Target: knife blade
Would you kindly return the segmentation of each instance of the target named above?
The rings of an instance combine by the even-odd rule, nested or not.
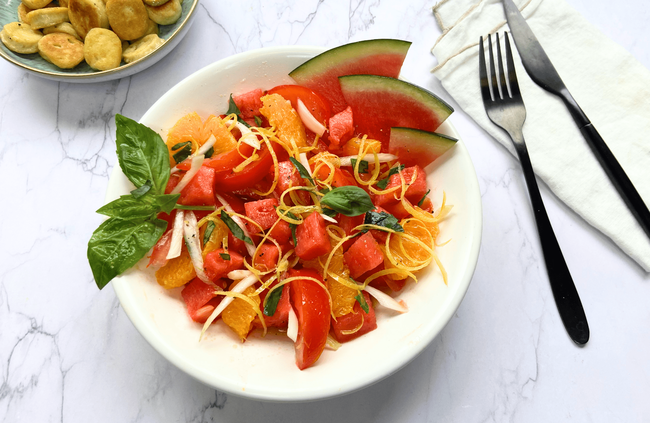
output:
[[[560,97],[569,111],[595,156],[619,194],[648,237],[650,238],[650,212],[638,192],[609,148],[571,94],[523,16],[512,0],[503,0],[505,15],[516,46],[525,69],[532,80],[542,88]]]

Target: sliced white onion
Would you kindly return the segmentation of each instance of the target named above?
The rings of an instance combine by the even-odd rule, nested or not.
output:
[[[228,273],[227,276],[230,279],[234,281],[246,278],[247,277],[253,275],[252,271],[241,269],[239,270],[234,270]]]
[[[226,296],[223,299],[215,309],[205,323],[202,330],[199,340],[200,340],[207,329],[212,323],[228,305],[236,298],[232,297]],[[241,280],[230,292],[242,293],[245,289],[255,284],[257,280],[256,275],[251,275]]]
[[[243,232],[245,236],[249,238],[253,244],[245,243],[246,248],[248,253],[251,257],[255,256],[256,247],[249,234],[244,223],[238,216],[234,215],[230,217],[239,225]],[[215,192],[215,196],[219,202],[223,205],[226,210],[231,213],[235,213],[233,208],[230,205],[223,197],[216,193]]]
[[[197,277],[204,282],[209,283],[211,282],[205,272],[199,237],[198,224],[195,214],[191,211],[187,211],[185,215],[183,227],[183,233],[190,257],[196,273]]]
[[[380,163],[390,162],[399,158],[393,154],[383,153],[378,153],[377,155]],[[351,158],[357,160],[358,156],[348,156],[340,157],[340,166],[344,167],[345,166],[352,166]],[[361,159],[370,163],[374,163],[375,158],[374,154],[367,154]]]
[[[216,142],[215,135],[211,134],[209,139],[203,145],[199,147],[199,149],[183,161],[184,162],[189,159],[190,161],[194,157],[198,155],[204,155],[209,149],[213,147]],[[176,173],[181,170],[175,165],[170,171],[170,175]]]
[[[323,213],[319,214],[324,218],[322,219],[329,221],[333,223],[338,223],[337,220]]]
[[[300,153],[299,156],[300,162],[312,178],[313,178],[312,170],[311,169],[307,157],[306,153]]]
[[[203,155],[197,155],[191,159],[191,168],[183,177],[172,191],[171,194],[176,194],[181,192],[189,183],[193,178],[199,170],[203,163],[205,156]]]
[[[326,344],[326,348],[328,348],[335,351],[339,349],[342,345],[342,344],[338,342],[335,338],[330,335],[332,334],[328,334]]]
[[[292,306],[289,309],[287,336],[295,343],[297,339],[298,329],[298,319],[296,314]]]
[[[183,231],[184,211],[178,209],[173,223],[172,236],[170,247],[168,253],[166,257],[167,260],[175,258],[180,256],[182,247],[183,237]]]
[[[393,298],[381,291],[373,287],[368,285],[363,289],[371,295],[383,306],[402,313],[407,313],[408,309],[403,301],[398,302]]]
[[[259,140],[255,134],[245,125],[238,121],[235,121],[235,125],[241,133],[241,140],[245,143],[258,150],[261,148],[261,144]],[[233,123],[233,121],[229,121],[226,126],[230,127]]]
[[[304,125],[311,131],[317,134],[322,137],[326,130],[326,127],[321,123],[313,116],[309,110],[299,98],[297,104],[297,111]]]

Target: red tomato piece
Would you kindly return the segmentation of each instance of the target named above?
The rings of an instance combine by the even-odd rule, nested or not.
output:
[[[261,89],[258,88],[251,91],[241,94],[237,95],[233,95],[233,99],[236,105],[239,109],[241,113],[240,116],[244,119],[250,119],[260,115],[259,110],[263,105],[261,98],[264,94]]]
[[[254,267],[262,271],[266,271],[274,268],[277,266],[279,255],[279,250],[274,244],[270,243],[265,243],[260,245],[254,258]]]
[[[289,223],[281,219],[270,232],[270,237],[274,238],[280,245],[286,244],[291,239],[292,235],[291,228]]]
[[[279,162],[279,177],[275,192],[279,196],[291,187],[300,186],[305,186],[305,182],[298,172],[294,165],[289,160],[285,161]],[[296,191],[296,193],[303,205],[309,204],[309,194],[305,191]],[[293,205],[288,193],[284,199],[285,204]]]
[[[298,257],[303,260],[310,260],[327,253],[331,252],[331,245],[327,234],[325,221],[319,213],[313,212],[304,220],[302,224],[298,225],[296,231],[296,236],[297,244],[295,247],[295,252]]]
[[[237,196],[233,195],[230,193],[217,192],[232,208],[235,212],[239,213],[243,213],[245,210],[244,202]],[[216,204],[218,207],[223,206],[219,200],[216,200]]]
[[[350,271],[350,276],[355,279],[383,263],[384,257],[375,240],[370,233],[366,233],[358,237],[355,241],[344,254],[344,260]]]
[[[210,205],[215,205],[214,188],[214,184],[216,172],[213,168],[202,166],[191,180],[180,193],[178,204],[187,205],[199,205],[203,206]]]
[[[253,152],[253,148],[247,144],[240,145],[239,151],[235,149],[225,152],[204,160],[203,166],[214,168],[217,172],[223,172],[231,169],[242,163],[245,158],[241,156],[249,157]],[[191,166],[190,160],[186,160],[176,165],[176,167],[181,170],[189,170]]]
[[[363,335],[377,328],[376,318],[375,313],[370,296],[364,291],[362,293],[369,309],[368,314],[363,310],[358,302],[356,302],[352,312],[337,318],[337,320],[332,319],[331,324],[335,337],[339,343],[347,342]],[[356,329],[359,328],[355,333],[345,333]]]
[[[412,202],[416,203],[426,194],[427,190],[426,173],[418,165],[406,168],[402,172],[407,187],[406,194],[406,198]],[[400,188],[397,191],[386,194],[382,194],[373,196],[373,204],[380,206],[384,206],[396,203],[398,200],[394,197],[400,194]],[[401,180],[399,174],[395,174],[390,177],[386,190],[395,187],[401,187]],[[415,181],[411,183],[414,174],[416,174]]]
[[[231,168],[223,172],[217,173],[215,177],[215,188],[221,191],[230,192],[246,188],[254,185],[268,175],[270,169],[273,164],[273,159],[268,149],[264,146],[261,151],[260,158],[256,161],[248,165],[241,171],[237,173],[233,172]]]
[[[279,218],[275,210],[278,205],[278,201],[275,198],[267,199],[244,203],[246,215],[261,226],[264,231],[272,227],[273,225]]]
[[[240,269],[243,264],[243,255],[231,250],[217,249],[207,254],[204,259],[204,266],[206,275],[210,278],[211,281],[215,282],[219,279],[226,276],[230,271]],[[225,255],[222,258],[221,254]]]
[[[349,105],[346,109],[336,114],[329,119],[329,140],[331,148],[337,149],[351,138],[354,133],[353,114],[352,109]]]
[[[327,339],[330,327],[330,308],[328,294],[320,285],[312,280],[298,279],[291,282],[290,293],[290,300],[298,319],[298,336],[295,344],[296,358],[296,363],[299,369],[303,370],[314,364],[323,352]],[[323,283],[319,273],[312,269],[291,269],[288,277],[311,277]]]
[[[215,287],[205,283],[198,278],[197,277],[184,286],[181,295],[185,302],[187,307],[188,313],[193,320],[200,323],[204,323],[210,315],[220,300],[215,293]]]

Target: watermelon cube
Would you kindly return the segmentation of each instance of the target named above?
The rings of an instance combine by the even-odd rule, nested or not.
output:
[[[216,172],[212,167],[202,166],[185,188],[181,191],[178,203],[184,205],[207,206],[216,205],[214,193],[214,184]]]
[[[291,228],[289,223],[281,219],[271,231],[269,236],[274,239],[281,245],[286,244],[290,239],[292,235]]]
[[[219,279],[226,276],[231,271],[236,270],[241,268],[243,264],[243,255],[231,250],[217,249],[210,252],[204,257],[204,266],[206,275],[210,278],[211,281],[215,282]]]
[[[263,105],[261,98],[265,93],[260,89],[258,88],[251,91],[241,94],[233,96],[233,100],[241,112],[240,116],[244,119],[250,119],[255,117],[253,116],[261,116],[259,110]]]
[[[351,107],[349,107],[333,116],[329,120],[329,133],[330,149],[337,149],[351,138],[354,133],[353,114]]]
[[[263,271],[267,271],[272,269],[276,267],[278,262],[279,254],[278,248],[274,244],[270,243],[264,243],[259,246],[253,262],[256,269]]]
[[[338,317],[336,320],[332,319],[331,324],[335,337],[339,343],[343,343],[359,337],[377,328],[375,312],[369,295],[364,290],[363,295],[369,309],[368,314],[363,310],[358,302],[356,302],[351,313]],[[361,325],[360,329],[352,333],[349,332],[359,327]]]
[[[356,239],[356,240],[344,254],[344,260],[348,267],[352,278],[357,278],[367,272],[375,268],[381,264],[383,264],[384,258],[383,254],[380,249],[377,242],[370,233],[365,233]]]
[[[319,213],[313,212],[297,227],[296,232],[297,245],[295,247],[295,252],[298,257],[303,260],[310,260],[330,252],[331,248],[329,237],[326,232],[326,224],[324,219]]]
[[[426,173],[418,165],[406,168],[401,172],[404,178],[407,187],[405,195],[408,200],[417,204],[427,191]],[[401,192],[401,188],[399,188],[395,191],[390,193],[375,195],[373,198],[373,203],[378,206],[385,206],[394,204],[398,202],[395,196],[399,196]],[[390,177],[386,189],[397,187],[401,187],[401,179],[398,172]],[[415,179],[411,184],[411,182],[415,173]]]
[[[212,312],[220,300],[215,293],[215,287],[205,283],[198,278],[195,278],[183,287],[181,295],[187,306],[188,313],[193,320],[200,323],[204,323]]]
[[[278,201],[272,197],[271,199],[267,199],[249,202],[244,204],[246,216],[247,216],[261,226],[264,231],[272,227],[273,225],[279,218],[275,210],[278,205]],[[258,232],[258,228],[253,225],[249,225],[251,230],[254,228],[253,232]]]
[[[291,307],[290,302],[290,284],[286,284],[281,288],[277,288],[282,291],[281,296],[276,308],[275,313],[271,316],[264,315],[264,319],[267,327],[287,328],[288,324],[289,311]],[[267,289],[260,294],[261,303],[260,306],[263,312],[263,306],[265,298],[268,294]],[[271,284],[271,288],[277,285],[277,280]]]
[[[305,181],[300,176],[296,168],[289,160],[278,163],[279,171],[279,179],[275,191],[275,193],[279,196],[290,187],[299,186],[305,186]],[[298,191],[296,193],[303,205],[309,205],[309,194],[305,191]],[[291,205],[293,204],[288,194],[284,198],[284,203]]]

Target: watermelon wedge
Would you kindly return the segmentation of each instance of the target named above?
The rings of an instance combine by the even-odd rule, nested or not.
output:
[[[406,41],[391,39],[376,39],[347,44],[329,50],[309,60],[288,74],[299,84],[311,89],[330,101],[333,115],[346,109],[347,105],[340,88],[338,80],[338,76],[349,75],[370,74],[397,78],[411,43]]]
[[[402,127],[418,129],[431,132],[435,131],[449,115],[453,112],[453,108],[431,92],[415,85],[395,78],[372,75],[351,75],[338,77],[346,101],[352,108],[355,121],[355,134],[367,134],[370,138],[379,140],[383,143],[382,151],[388,151],[391,127]]]
[[[400,158],[400,162],[409,167],[416,165],[424,168],[435,160],[455,145],[458,140],[452,137],[441,134],[410,128],[395,127],[391,129],[388,153],[396,155]]]

